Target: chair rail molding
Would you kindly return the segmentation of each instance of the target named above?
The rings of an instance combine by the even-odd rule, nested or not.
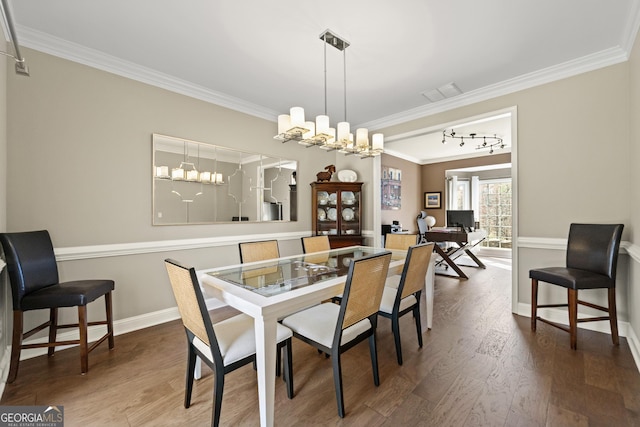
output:
[[[144,254],[180,250],[196,249],[223,246],[235,245],[242,241],[253,240],[296,240],[309,235],[308,231],[295,232],[225,236],[202,238],[156,241],[99,245],[55,248],[55,254],[58,262],[86,259]]]
[[[567,247],[567,238],[550,238],[528,237],[518,237],[516,245],[519,248],[543,249],[556,250],[561,250],[566,251]],[[640,262],[640,246],[634,244],[628,241],[622,241],[620,245],[620,253],[627,253],[635,262]]]

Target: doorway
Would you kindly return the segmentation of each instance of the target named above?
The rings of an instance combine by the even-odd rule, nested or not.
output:
[[[440,191],[445,195],[445,182],[443,174],[438,174],[439,178],[429,177],[423,172],[428,169],[435,170],[438,163],[446,171],[446,164],[467,159],[495,156],[500,153],[510,153],[511,185],[511,245],[510,252],[512,263],[511,285],[512,293],[512,312],[517,312],[518,299],[518,288],[517,284],[518,270],[517,248],[518,225],[518,167],[517,144],[517,106],[485,113],[479,115],[460,119],[401,134],[388,136],[385,143],[385,153],[397,157],[414,162],[422,166],[422,172],[421,198],[423,192]],[[501,151],[496,150],[493,155],[478,148],[467,140],[462,148],[459,144],[451,143],[443,144],[443,132],[454,130],[459,134],[469,134],[477,129],[491,129],[493,124],[499,122],[503,124],[500,132],[506,143],[505,149]],[[442,209],[427,211],[427,215],[432,213],[439,216],[439,225],[444,225],[445,200]],[[380,186],[373,186],[373,199],[380,201]],[[380,229],[379,213],[374,213],[374,229]],[[374,170],[374,179],[379,179],[380,175]],[[377,162],[378,170],[381,164]]]

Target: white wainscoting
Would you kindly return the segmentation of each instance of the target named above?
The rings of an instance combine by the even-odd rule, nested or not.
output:
[[[119,256],[127,256],[181,250],[208,248],[222,246],[234,246],[243,241],[276,240],[282,241],[291,240],[298,240],[309,235],[309,231],[299,232],[273,233],[256,235],[242,235],[189,239],[102,245],[58,248],[54,249],[56,260],[60,262]],[[179,315],[177,307],[166,309],[114,321],[114,335],[124,334],[178,319]],[[106,331],[106,326],[94,326],[88,328],[88,341],[93,342],[100,338]],[[28,349],[21,352],[21,360],[46,354],[46,348],[39,348],[35,349]],[[79,333],[76,329],[58,334],[58,340],[77,340]],[[206,300],[209,311],[226,305],[213,297]],[[46,337],[28,339],[24,343],[35,343],[46,342]],[[362,235],[366,238],[372,238],[374,233],[370,230],[365,230]],[[0,373],[4,373],[4,363],[0,362]],[[7,348],[7,352],[11,349]]]
[[[89,246],[62,248],[55,249],[56,257],[59,262],[116,256],[144,254],[149,253],[233,245],[245,240],[292,240],[307,236],[309,232],[290,232],[255,235],[229,236],[194,239]],[[179,318],[177,307],[114,321],[114,335],[119,335],[171,321]],[[566,250],[566,239],[536,238],[522,237],[517,240],[517,247],[556,250]],[[628,322],[619,322],[619,334],[627,338],[637,366],[640,370],[640,343],[637,332],[632,329]],[[621,242],[621,252],[629,255],[633,262],[640,264],[640,247],[627,242]],[[566,312],[552,309],[543,309],[548,310],[545,314],[559,323],[567,324]],[[580,324],[580,328],[610,333],[608,325],[597,323]],[[94,341],[104,334],[104,326],[89,327],[88,335],[89,341]],[[21,360],[47,353],[45,349],[31,349],[22,352]],[[530,304],[518,303],[518,314],[530,318]],[[59,340],[70,340],[77,339],[77,330],[59,334]],[[207,299],[208,309],[220,308],[224,304],[216,299]],[[0,363],[0,373],[5,374],[8,369],[8,358],[4,357]],[[362,234],[368,238],[374,238],[374,233],[368,229]],[[25,341],[28,342],[43,342],[45,338]],[[0,387],[4,386],[4,374],[3,381]]]

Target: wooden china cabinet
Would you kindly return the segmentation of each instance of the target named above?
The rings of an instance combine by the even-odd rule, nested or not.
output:
[[[363,244],[362,227],[362,182],[314,182],[310,184],[312,188],[312,230],[315,235],[328,235],[330,242],[331,248],[337,248]]]

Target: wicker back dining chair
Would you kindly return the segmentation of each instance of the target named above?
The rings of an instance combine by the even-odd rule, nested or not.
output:
[[[215,324],[211,321],[194,268],[187,267],[172,259],[165,259],[165,265],[187,337],[187,362],[184,407],[190,408],[196,360],[196,355],[214,371],[214,403],[212,413],[212,426],[218,426],[220,421],[225,375],[230,372],[255,361],[256,346],[253,318],[245,314],[240,314]],[[276,335],[279,353],[284,347],[285,353],[285,361],[284,377],[289,398],[293,398],[293,388],[291,346],[292,331],[278,323]]]
[[[410,246],[399,282],[396,286],[385,286],[378,315],[391,319],[392,329],[394,337],[398,365],[403,365],[399,323],[400,317],[412,311],[414,317],[419,347],[423,347],[420,308],[420,298],[425,285],[426,276],[433,251],[434,243]]]
[[[294,336],[332,357],[335,390],[339,417],[345,416],[342,380],[341,354],[368,338],[373,372],[374,384],[379,385],[379,379],[376,342],[377,315],[391,258],[390,251],[378,254],[352,260],[350,264],[342,299],[340,305],[328,302],[311,307],[284,318],[281,322],[293,331]]]
[[[418,235],[414,234],[400,234],[388,233],[385,238],[385,245],[384,245],[386,249],[407,250],[411,246],[416,245],[418,240]]]
[[[267,240],[269,241],[246,242],[239,243],[240,263],[246,263],[271,259],[279,258],[279,248],[277,240]]]
[[[321,235],[319,236],[302,237],[301,240],[303,252],[304,254],[316,252],[326,251],[330,250],[330,242],[328,236]]]

